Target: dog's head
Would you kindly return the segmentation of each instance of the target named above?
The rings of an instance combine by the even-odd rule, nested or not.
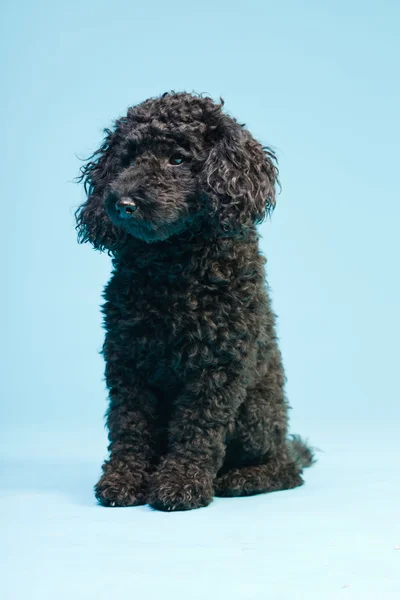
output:
[[[194,226],[208,228],[222,235],[235,235],[262,221],[275,204],[275,186],[278,173],[274,154],[269,148],[261,146],[242,125],[222,111],[223,101],[217,105],[209,98],[186,93],[171,92],[147,101],[129,109],[127,115],[116,121],[113,128],[105,130],[106,136],[101,146],[82,168],[80,180],[84,182],[88,200],[76,211],[79,242],[90,241],[96,249],[112,251],[120,246],[130,235],[150,243],[164,240]]]

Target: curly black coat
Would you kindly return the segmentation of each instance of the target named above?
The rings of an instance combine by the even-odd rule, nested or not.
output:
[[[302,484],[301,469],[313,462],[312,452],[298,436],[287,437],[288,407],[284,392],[285,378],[275,331],[274,317],[264,279],[265,258],[260,254],[256,226],[274,206],[278,171],[272,149],[260,145],[244,126],[222,111],[223,103],[215,104],[210,98],[187,93],[170,92],[133,107],[108,130],[102,145],[82,168],[80,180],[84,181],[88,199],[76,212],[79,242],[90,242],[96,249],[109,251],[113,258],[113,273],[104,293],[104,322],[106,333],[103,350],[110,401],[106,416],[109,433],[109,457],[94,491],[101,505],[123,506],[147,503],[160,510],[186,510],[208,505],[214,496],[239,496],[292,488]]]

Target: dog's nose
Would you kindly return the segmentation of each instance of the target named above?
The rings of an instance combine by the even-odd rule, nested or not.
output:
[[[118,213],[121,218],[131,218],[131,217],[137,208],[136,204],[132,198],[126,196],[121,198],[116,202],[115,207]]]

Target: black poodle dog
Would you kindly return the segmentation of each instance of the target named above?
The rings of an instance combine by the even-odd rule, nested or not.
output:
[[[223,100],[218,104],[203,95],[169,92],[130,108],[106,133],[105,141],[80,170],[88,200],[76,211],[78,239],[112,255],[113,272],[105,291],[103,311],[106,334],[103,349],[106,382],[109,390],[109,407],[106,414],[109,433],[109,457],[94,491],[99,502],[106,506],[130,506],[147,503],[160,510],[188,510],[208,505],[214,496],[242,496],[293,488],[302,484],[301,470],[313,462],[313,453],[299,437],[287,435],[288,407],[284,391],[285,378],[264,273],[265,257],[260,254],[256,227],[274,207],[278,171],[273,151],[257,142],[243,125],[222,111]]]

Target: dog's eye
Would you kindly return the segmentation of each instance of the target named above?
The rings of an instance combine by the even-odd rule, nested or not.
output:
[[[130,158],[129,161],[129,166],[134,166],[135,162],[135,158]]]
[[[169,164],[170,164],[174,166],[178,166],[185,162],[185,157],[184,157],[181,155],[174,155],[169,158]]]

